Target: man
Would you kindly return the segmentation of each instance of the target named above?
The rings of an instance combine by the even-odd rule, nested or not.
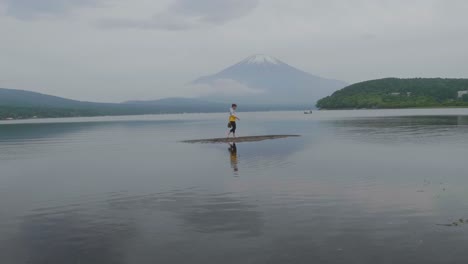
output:
[[[228,139],[231,133],[232,133],[234,138],[237,136],[235,135],[236,129],[236,120],[241,120],[237,117],[236,113],[237,105],[233,103],[230,109],[230,113],[228,127],[231,128],[228,133],[227,136]]]

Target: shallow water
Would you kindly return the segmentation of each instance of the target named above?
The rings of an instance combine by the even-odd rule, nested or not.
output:
[[[225,114],[203,114],[13,121],[0,123],[0,263],[315,263],[467,263],[468,221],[468,164],[468,110],[460,109],[435,110],[318,111],[309,116],[299,112],[240,113],[242,119],[238,126],[239,136],[274,134],[298,134],[302,137],[255,142],[237,143],[235,149],[228,144],[185,144],[183,140],[218,137],[225,133]]]

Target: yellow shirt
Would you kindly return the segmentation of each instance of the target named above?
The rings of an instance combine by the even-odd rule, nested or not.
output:
[[[230,112],[229,120],[230,122],[234,121],[235,122],[237,118],[235,110],[232,108],[231,107]]]

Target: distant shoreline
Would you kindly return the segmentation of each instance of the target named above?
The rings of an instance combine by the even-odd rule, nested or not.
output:
[[[113,111],[102,110],[102,111],[91,109],[81,108],[83,109],[72,109],[50,108],[20,107],[22,108],[4,106],[0,106],[0,121],[24,120],[35,119],[62,118],[72,118],[95,117],[118,116],[133,116],[156,115],[179,114],[200,114],[219,113],[223,113],[227,111],[220,110],[198,111],[200,112],[192,111],[169,111],[165,112],[151,111],[145,111],[145,109],[138,109],[137,113],[132,113],[133,111],[116,111],[112,113]],[[248,106],[244,112],[260,112],[283,111],[303,111],[303,107],[276,107]],[[6,111],[3,109],[9,109]]]
[[[64,117],[42,118],[28,118],[8,120],[0,119],[0,125],[20,124],[43,123],[53,123],[68,122],[94,122],[109,121],[111,122],[125,120],[156,120],[160,117],[164,120],[173,116],[183,117],[185,115],[192,115],[192,118],[198,115],[224,114],[224,112],[195,112],[193,113],[175,113],[153,114],[127,115],[111,115],[89,116]],[[427,110],[467,110],[468,107],[423,107],[419,108],[396,108],[374,109],[322,109],[313,111],[313,114],[306,115],[300,110],[281,110],[259,111],[244,111],[243,114],[265,113],[280,112],[288,112],[297,113],[296,117],[312,118],[314,114],[318,117],[327,115],[319,115],[320,111],[324,114],[327,112],[347,112],[351,113],[361,111],[367,111],[369,115],[367,116],[374,116],[372,113],[375,112],[375,116],[381,116],[379,113],[386,113],[382,111]],[[444,113],[434,111],[432,114]],[[418,115],[417,111],[411,115]],[[464,112],[455,115],[464,115]],[[394,116],[399,116],[398,111]],[[447,113],[447,115],[451,115],[454,113]],[[352,117],[355,115],[350,115],[348,116]],[[182,120],[187,120],[183,118]]]
[[[210,114],[222,114],[227,111],[217,111],[215,112],[180,112],[166,113],[144,114],[133,114],[111,115],[103,115],[81,116],[67,116],[47,117],[43,117],[10,119],[0,119],[0,123],[2,122],[15,121],[42,120],[65,119],[93,118],[112,117],[123,117],[152,116],[175,115],[187,115]],[[295,110],[270,110],[248,111],[242,111],[242,113],[246,113],[279,112],[298,112],[302,113],[303,110],[293,109]]]
[[[410,107],[390,108],[329,108],[331,109],[324,108],[318,109],[315,111],[334,111],[353,110],[393,110],[412,109],[467,109],[468,107],[468,106],[428,106],[426,107]]]

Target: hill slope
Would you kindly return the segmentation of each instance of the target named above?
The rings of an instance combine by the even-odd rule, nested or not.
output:
[[[136,102],[123,104],[115,103],[105,103],[85,102],[68,99],[29,91],[0,88],[0,119],[12,118],[16,119],[20,118],[43,117],[65,117],[88,116],[115,115],[159,114],[164,113],[199,112],[214,112],[224,110],[225,107],[221,107],[217,104],[208,102],[198,103],[190,103],[187,101],[178,102],[177,100],[163,100],[149,104],[140,104]]]
[[[150,108],[157,107],[163,109],[167,112],[172,113],[178,113],[185,112],[183,113],[206,112],[217,112],[226,111],[227,106],[225,104],[190,98],[163,98],[165,99],[143,101],[145,100],[137,101],[128,101],[121,104],[138,108]]]
[[[458,91],[468,91],[468,79],[417,78],[409,79],[387,78],[385,79],[373,80],[354,84],[344,88],[322,99],[317,102],[317,107],[323,109],[376,108],[398,108],[421,107],[433,107],[468,106],[468,95],[461,95],[459,98]]]
[[[151,114],[176,113],[198,113],[221,112],[227,111],[229,104],[213,102],[198,99],[180,98],[172,98],[150,101],[130,101],[123,103],[101,103],[77,101],[68,99],[29,91],[0,88],[0,119],[19,119],[36,117],[38,118],[61,117],[96,116],[109,115],[128,115]],[[298,108],[280,107],[273,105],[242,105],[242,111],[288,110]]]
[[[211,86],[213,94],[205,97],[220,101],[237,101],[245,103],[297,104],[313,104],[319,99],[347,85],[345,82],[319,77],[303,71],[289,65],[273,57],[265,55],[254,55],[215,74],[199,78],[192,82],[193,85],[202,85]]]
[[[33,92],[22,90],[8,89],[4,88],[0,88],[0,105],[5,106],[26,107],[31,106],[56,107],[85,106],[93,103],[83,102],[77,101],[54,96]]]

